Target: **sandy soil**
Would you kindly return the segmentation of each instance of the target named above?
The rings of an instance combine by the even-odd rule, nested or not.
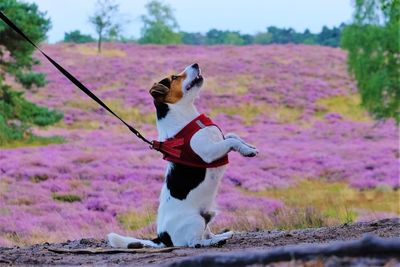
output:
[[[108,247],[104,240],[84,239],[54,244],[43,243],[27,247],[22,247],[0,248],[0,265],[32,265],[36,264],[41,265],[45,264],[54,265],[133,265],[137,266],[152,265],[165,265],[184,258],[207,253],[241,251],[245,249],[265,249],[281,246],[308,243],[325,243],[338,240],[348,240],[360,238],[367,233],[382,237],[400,237],[400,219],[387,219],[378,221],[340,225],[341,226],[285,231],[276,230],[242,233],[238,233],[224,245],[217,247],[189,249],[191,248],[179,248],[171,252],[163,253],[136,253],[100,254],[92,255],[71,253],[61,254],[49,251],[48,249],[70,249],[95,248],[99,247],[106,248]],[[326,266],[351,265],[361,264],[361,266],[367,266],[371,265],[378,266],[382,265],[394,266],[399,264],[400,258],[381,258],[377,257],[365,258],[348,258],[328,257],[330,258],[316,259],[307,262],[301,261],[293,261],[289,263],[274,263],[273,266],[299,265],[300,266],[321,266],[322,263]]]

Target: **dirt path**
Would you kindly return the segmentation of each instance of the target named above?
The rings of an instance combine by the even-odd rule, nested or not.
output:
[[[68,249],[108,247],[104,240],[84,239],[56,244],[40,244],[22,248],[17,247],[7,248],[0,248],[0,264],[15,265],[51,264],[62,265],[113,265],[117,264],[141,266],[146,265],[154,265],[165,264],[188,257],[207,253],[241,251],[244,249],[266,249],[274,247],[307,243],[326,243],[331,241],[356,239],[361,237],[367,233],[382,237],[400,237],[400,219],[387,219],[383,220],[363,223],[357,223],[332,227],[286,231],[277,231],[279,230],[244,233],[238,233],[224,245],[220,247],[190,249],[188,248],[177,249],[171,252],[165,253],[154,253],[134,254],[130,253],[108,254],[85,255],[79,254],[59,254],[48,251],[48,248],[55,249]],[[376,265],[387,263],[399,263],[399,258],[395,259],[362,259],[364,262]],[[348,264],[353,259],[335,259],[329,258],[324,261],[341,260]],[[299,262],[295,263],[300,265],[305,263]]]

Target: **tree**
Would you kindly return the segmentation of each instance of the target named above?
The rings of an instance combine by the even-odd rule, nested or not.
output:
[[[243,35],[239,34],[241,33],[237,31],[223,31],[215,29],[210,29],[206,34],[206,43],[210,45],[223,44],[238,45],[242,45],[249,44],[253,42],[253,40],[252,36],[247,34]]]
[[[32,72],[31,68],[34,64],[38,64],[38,61],[33,59],[32,55],[34,48],[28,43],[21,40],[18,34],[8,27],[5,23],[1,22],[0,25],[0,44],[5,47],[0,52],[0,63],[6,71],[15,75],[18,81],[28,88],[30,88],[34,85],[41,86],[45,84],[44,75]],[[33,40],[37,42],[42,41],[46,38],[46,32],[50,29],[51,25],[50,20],[46,18],[46,14],[39,11],[37,5],[21,3],[14,0],[2,0],[0,3],[0,10],[4,11],[8,16],[18,23],[19,26],[23,28],[26,34]],[[13,60],[5,61],[1,58],[5,51],[8,51]]]
[[[317,37],[318,44],[326,46],[338,47],[340,44],[341,33],[343,29],[344,25],[343,23],[338,27],[334,27],[331,29],[325,26],[324,25],[320,34],[318,34],[318,39]]]
[[[118,35],[121,30],[121,26],[119,22],[117,22],[118,15],[119,11],[119,5],[113,0],[97,0],[96,7],[97,7],[93,16],[89,17],[89,22],[93,25],[98,36],[98,53],[101,53],[101,47],[103,39],[109,35],[114,36]]]
[[[281,28],[283,29],[273,26],[271,26],[267,28],[267,32],[271,34],[273,43],[283,44],[292,43],[296,43],[295,40],[296,39],[295,37],[296,33],[294,29],[290,28],[286,29],[287,28]]]
[[[311,33],[309,29],[306,29],[303,33],[302,35],[301,42],[298,43],[310,44],[308,45],[315,44],[316,40],[315,42],[315,35],[312,33]]]
[[[146,4],[147,15],[142,15],[141,19],[143,23],[143,26],[141,30],[141,37],[139,40],[140,43],[167,44],[177,44],[181,42],[181,35],[177,32],[179,27],[173,14],[173,11],[171,7],[157,0],[152,0]]]
[[[254,43],[254,39],[253,35],[249,34],[240,34],[240,36],[243,41],[242,45],[243,44],[244,45],[248,45]]]
[[[44,74],[31,72],[32,65],[40,63],[32,57],[34,49],[30,44],[22,40],[19,35],[7,26],[4,22],[0,21],[0,146],[11,140],[18,140],[31,135],[29,129],[31,124],[42,126],[48,125],[60,120],[64,116],[59,111],[51,111],[46,108],[34,104],[24,99],[22,92],[16,92],[8,85],[4,81],[6,75],[15,77],[24,87],[29,89],[33,86],[41,86],[46,83]],[[13,21],[36,43],[43,41],[46,37],[46,33],[50,27],[50,22],[45,13],[40,12],[36,4],[31,4],[14,0],[2,0],[0,3],[0,9]]]
[[[224,32],[220,30],[215,29],[211,29],[206,33],[207,43],[207,44],[211,45],[222,44],[224,43]]]
[[[84,43],[93,42],[96,40],[90,35],[86,34],[82,34],[79,30],[75,30],[64,34],[64,42],[80,43]]]
[[[202,45],[206,44],[206,38],[203,33],[198,33],[180,32],[181,36],[181,41],[183,44],[196,45]]]
[[[255,34],[253,41],[256,44],[264,44],[262,45],[270,44],[272,41],[272,34],[267,32],[260,32]]]
[[[400,85],[399,81],[400,73],[400,46],[399,42],[400,16],[400,0],[355,0],[354,22],[344,29],[342,37],[342,47],[348,50],[348,68],[350,73],[354,75],[361,96],[362,104],[373,116],[380,119],[393,117],[400,123],[399,113],[400,109]]]

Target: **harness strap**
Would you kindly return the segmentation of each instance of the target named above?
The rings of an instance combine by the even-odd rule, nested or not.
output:
[[[167,144],[161,142],[155,141],[150,141],[143,136],[140,132],[126,122],[120,117],[116,114],[100,99],[93,93],[83,84],[69,72],[60,65],[43,51],[13,23],[1,10],[0,13],[0,18],[11,28],[21,36],[34,47],[39,51],[40,51],[42,55],[46,57],[48,61],[52,64],[67,78],[74,84],[82,91],[92,99],[122,122],[128,129],[140,139],[146,143],[149,144],[152,149],[159,151],[164,154],[174,153],[172,154],[176,156],[176,151],[171,147]]]
[[[154,149],[161,150],[159,151],[164,151],[171,156],[175,157],[180,158],[181,154],[181,149],[175,148],[181,146],[184,144],[184,138],[177,138],[173,139],[167,140],[163,142],[153,141],[153,145]]]

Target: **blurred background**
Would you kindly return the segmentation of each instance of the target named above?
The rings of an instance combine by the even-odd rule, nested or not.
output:
[[[46,52],[72,73],[123,118],[140,129],[148,139],[157,137],[154,106],[148,91],[153,83],[170,74],[178,73],[187,65],[198,62],[206,80],[196,104],[199,110],[207,113],[227,132],[234,132],[258,147],[260,154],[251,159],[232,154],[217,200],[220,213],[210,226],[215,232],[227,228],[238,231],[250,231],[264,229],[291,229],[326,226],[400,216],[399,150],[400,56],[399,34],[400,0],[280,1],[215,1],[101,0],[60,2],[48,0],[2,0],[0,9]],[[155,237],[156,209],[166,163],[113,117],[75,87],[26,42],[0,20],[0,246],[24,245],[42,242],[55,242],[86,237],[104,238],[109,231],[138,236]]]

